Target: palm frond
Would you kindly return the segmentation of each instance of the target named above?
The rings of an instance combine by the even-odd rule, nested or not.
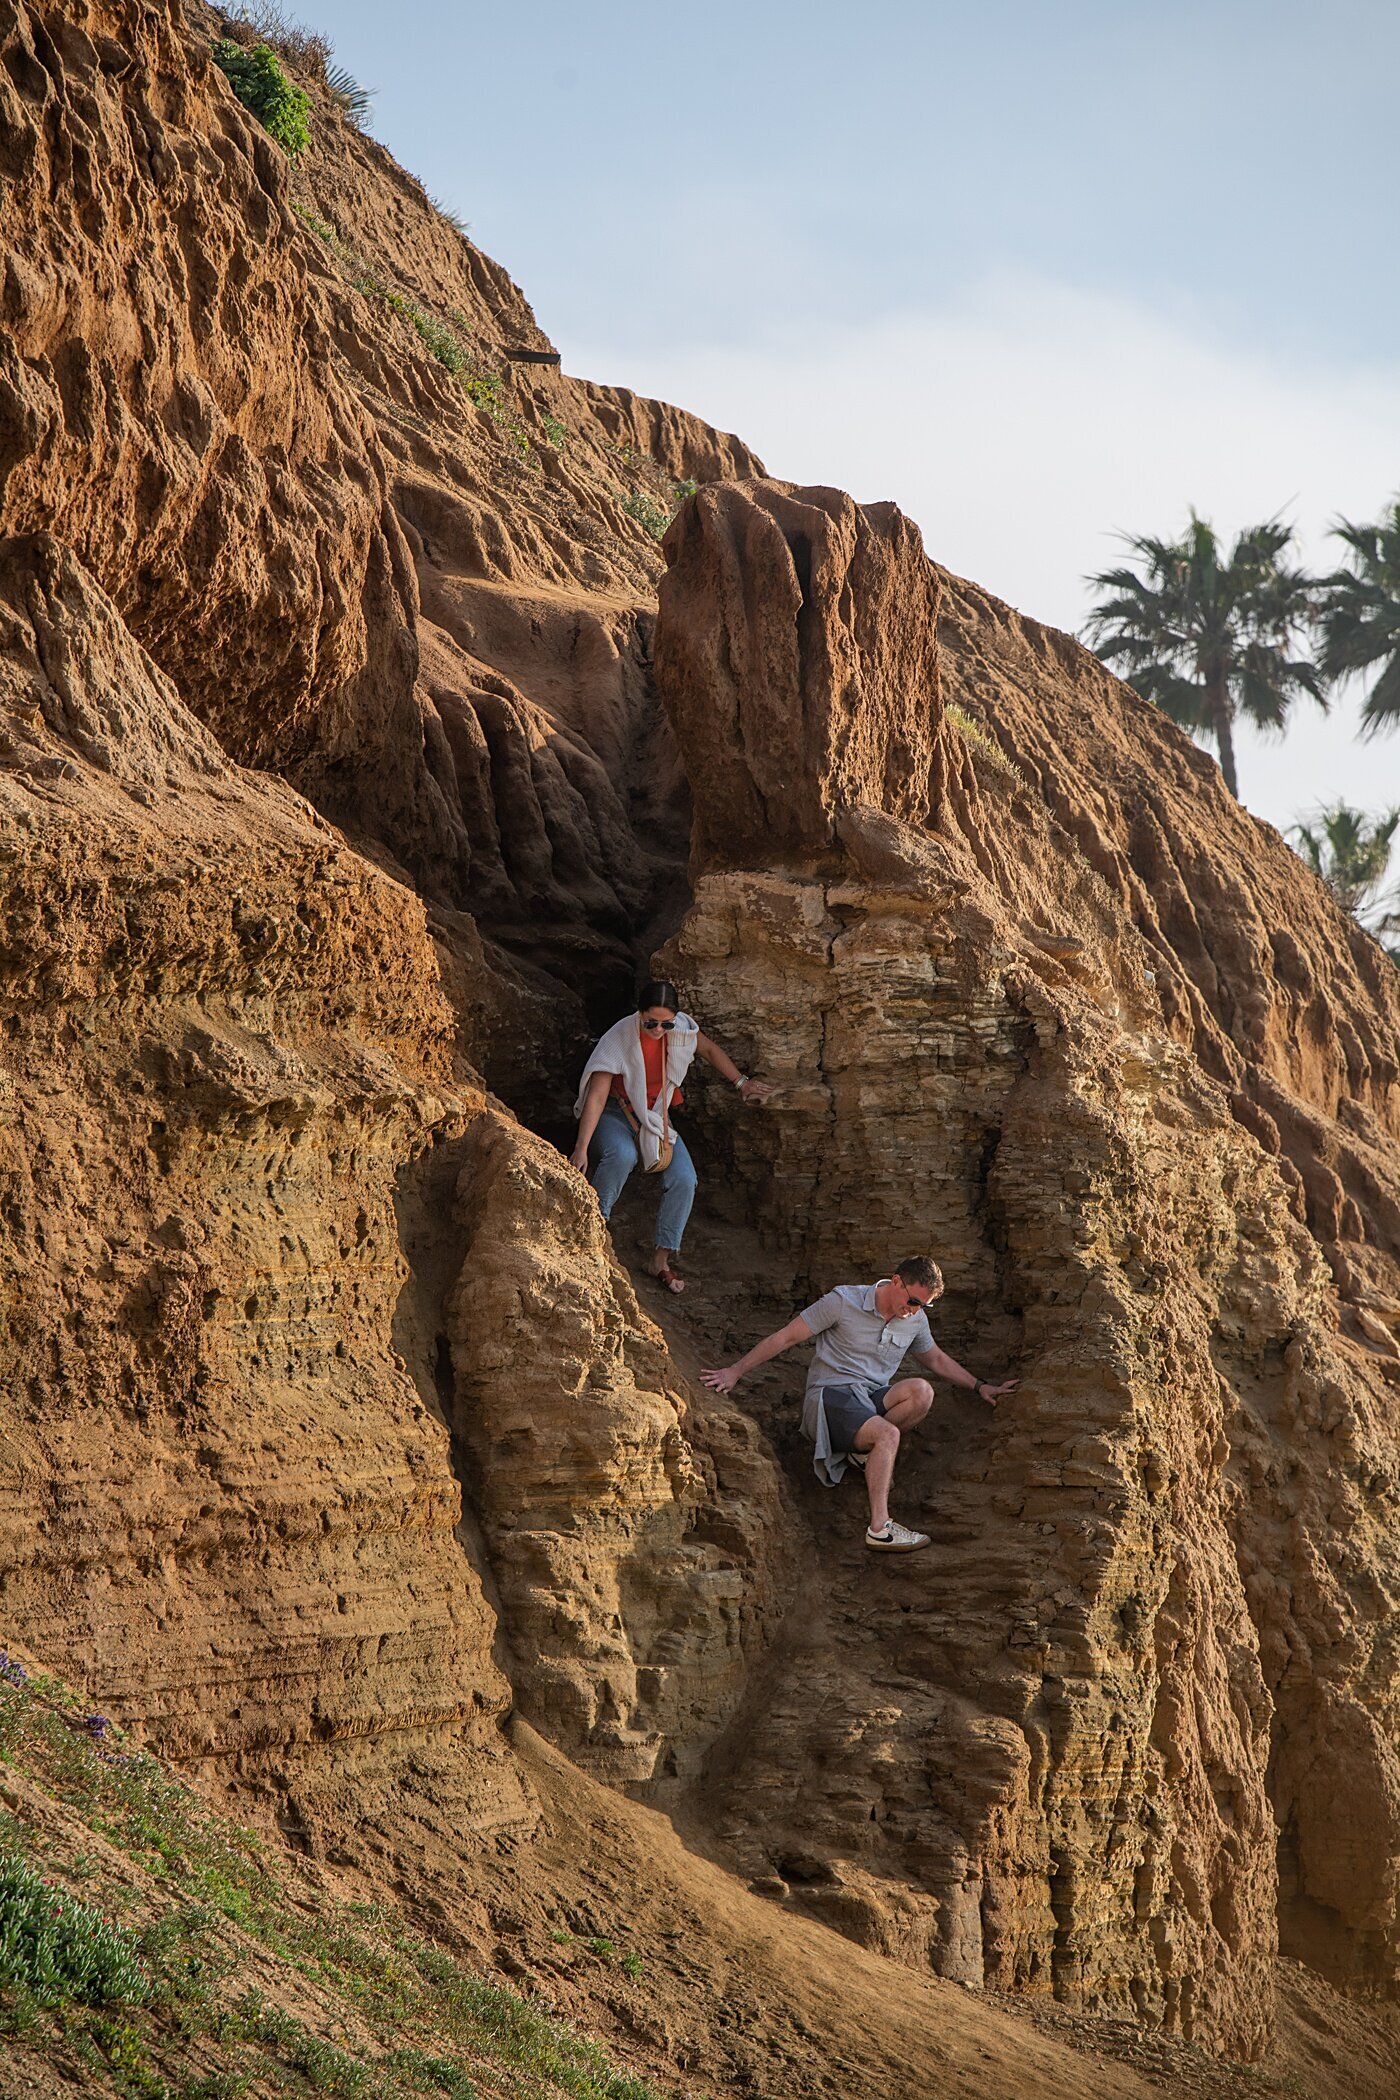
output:
[[[1396,650],[1366,697],[1361,714],[1361,735],[1366,740],[1379,733],[1392,730],[1400,723],[1400,648]]]
[[[364,87],[347,68],[339,65],[326,67],[325,83],[332,101],[351,122],[361,129],[367,129],[372,116],[372,102],[376,90]]]
[[[1400,721],[1400,501],[1398,497],[1378,522],[1362,524],[1339,519],[1333,529],[1350,554],[1350,565],[1325,578],[1321,661],[1324,671],[1333,678],[1382,667],[1362,709],[1362,735],[1371,735]]]

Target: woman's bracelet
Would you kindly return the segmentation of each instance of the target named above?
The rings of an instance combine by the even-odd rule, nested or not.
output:
[[[732,1083],[737,1089],[741,1089],[747,1082],[748,1075],[741,1073],[736,1076]]]

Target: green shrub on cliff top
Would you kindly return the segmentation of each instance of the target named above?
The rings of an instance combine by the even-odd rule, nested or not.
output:
[[[214,60],[228,78],[239,100],[255,114],[268,132],[292,158],[309,144],[308,94],[288,79],[274,50],[264,42],[247,51],[227,38],[214,45]]]

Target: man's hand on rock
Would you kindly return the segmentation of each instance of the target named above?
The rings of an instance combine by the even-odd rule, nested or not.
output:
[[[714,1391],[727,1394],[738,1384],[740,1375],[736,1367],[731,1367],[701,1371],[700,1376],[703,1384]]]
[[[1000,1399],[1014,1392],[1019,1386],[1021,1380],[1014,1378],[997,1383],[980,1380],[975,1390],[978,1396],[994,1408]]]

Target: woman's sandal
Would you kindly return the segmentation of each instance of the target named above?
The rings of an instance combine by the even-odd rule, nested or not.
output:
[[[648,1274],[663,1287],[670,1292],[678,1295],[686,1289],[684,1280],[669,1263],[664,1263],[661,1267],[649,1270]]]

